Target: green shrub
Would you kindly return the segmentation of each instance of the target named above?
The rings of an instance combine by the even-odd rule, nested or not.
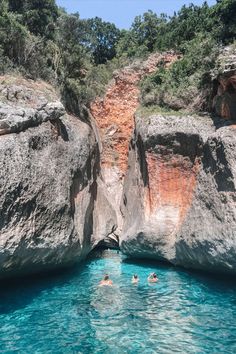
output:
[[[168,107],[176,110],[188,108],[199,110],[206,108],[206,103],[204,97],[205,92],[210,84],[210,77],[207,75],[214,66],[218,53],[216,42],[212,39],[199,34],[197,37],[190,41],[183,44],[182,49],[184,53],[182,59],[178,60],[169,68],[161,67],[153,74],[145,78],[141,83],[141,104],[145,106],[155,105],[159,105],[162,107]]]
[[[0,73],[5,73],[11,71],[17,71],[33,79],[41,78],[50,82],[60,88],[65,103],[69,110],[75,113],[80,113],[83,105],[87,105],[96,97],[104,94],[106,86],[112,77],[113,71],[120,68],[135,58],[144,58],[153,52],[174,49],[183,54],[182,59],[172,65],[170,69],[158,68],[157,72],[143,80],[141,84],[141,103],[145,106],[158,105],[165,109],[173,109],[177,110],[187,107],[193,109],[206,109],[210,90],[210,77],[209,72],[214,65],[217,54],[217,48],[221,43],[226,44],[231,43],[236,38],[236,27],[235,23],[236,9],[236,0],[218,0],[216,5],[209,7],[205,1],[201,7],[192,4],[182,7],[179,12],[170,18],[163,14],[158,16],[151,11],[146,12],[141,16],[135,18],[130,30],[118,30],[115,25],[97,18],[82,21],[78,13],[69,15],[57,6],[55,0],[0,0]]]

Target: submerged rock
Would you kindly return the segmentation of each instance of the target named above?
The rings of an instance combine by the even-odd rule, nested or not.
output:
[[[0,145],[0,256],[0,277],[33,272],[68,265],[85,257],[96,242],[93,238],[94,207],[96,198],[96,178],[98,158],[98,147],[92,128],[75,117],[67,115],[55,92],[49,86],[39,82],[35,83],[17,78],[13,88],[19,95],[11,94],[12,81],[9,85],[4,81],[0,86],[0,97],[2,102],[0,108],[0,124],[1,128]]]
[[[234,126],[226,126],[219,121],[217,129],[211,119],[206,117],[185,117],[153,115],[147,118],[140,116],[136,117],[135,131],[130,147],[129,168],[125,178],[122,210],[124,217],[124,225],[120,240],[121,251],[135,257],[145,257],[168,261],[176,265],[210,271],[219,271],[236,272],[236,195],[235,191],[236,173],[236,138]]]

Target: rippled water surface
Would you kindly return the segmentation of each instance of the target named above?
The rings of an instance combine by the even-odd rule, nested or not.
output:
[[[84,354],[95,353],[131,353],[236,353],[236,290],[235,281],[227,281],[197,274],[193,274],[167,266],[151,263],[129,261],[116,252],[107,250],[96,254],[85,263],[72,270],[58,274],[45,277],[36,277],[1,286],[0,297],[0,353],[80,353]],[[105,272],[109,273],[114,282],[114,287],[96,287]],[[160,279],[158,284],[149,285],[146,279],[148,274],[155,271]],[[141,279],[139,285],[132,285],[130,280],[133,273],[137,273]]]

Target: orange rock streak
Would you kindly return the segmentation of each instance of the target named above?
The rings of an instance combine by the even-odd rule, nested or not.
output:
[[[157,69],[157,65],[162,62],[166,66],[170,65],[173,61],[177,60],[178,56],[172,53],[168,53],[164,54],[155,54],[149,57],[147,61],[139,65],[138,68],[133,66],[127,67],[122,70],[115,76],[113,81],[106,93],[103,99],[97,98],[91,105],[91,111],[96,121],[99,128],[102,141],[103,149],[101,156],[101,166],[111,167],[112,166],[117,166],[123,175],[126,171],[128,163],[128,149],[129,143],[134,126],[134,114],[139,104],[139,91],[138,84],[143,76],[153,72]]]
[[[146,190],[145,202],[146,208],[146,213],[150,214],[159,208],[169,206],[179,209],[178,218],[178,224],[181,224],[191,204],[194,191],[195,190],[197,173],[199,168],[198,158],[193,164],[190,160],[178,155],[169,157],[168,160],[159,155],[155,155],[149,151],[146,156],[149,180],[149,184]]]

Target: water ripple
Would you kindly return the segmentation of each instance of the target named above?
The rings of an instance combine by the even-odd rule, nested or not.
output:
[[[91,258],[88,262],[73,271],[40,278],[35,281],[28,281],[7,285],[0,293],[0,354],[20,353],[97,354],[102,353],[121,354],[125,353],[129,354],[180,353],[192,354],[199,353],[236,353],[236,285],[231,281],[230,283],[200,275],[176,270],[171,267],[144,262],[136,263],[124,260],[121,255],[113,251],[106,251],[98,257]],[[97,287],[98,281],[107,271],[115,283],[113,287]],[[157,272],[159,279],[159,283],[149,285],[146,278],[150,272]],[[140,283],[136,285],[131,284],[131,277],[136,272],[140,278]]]

